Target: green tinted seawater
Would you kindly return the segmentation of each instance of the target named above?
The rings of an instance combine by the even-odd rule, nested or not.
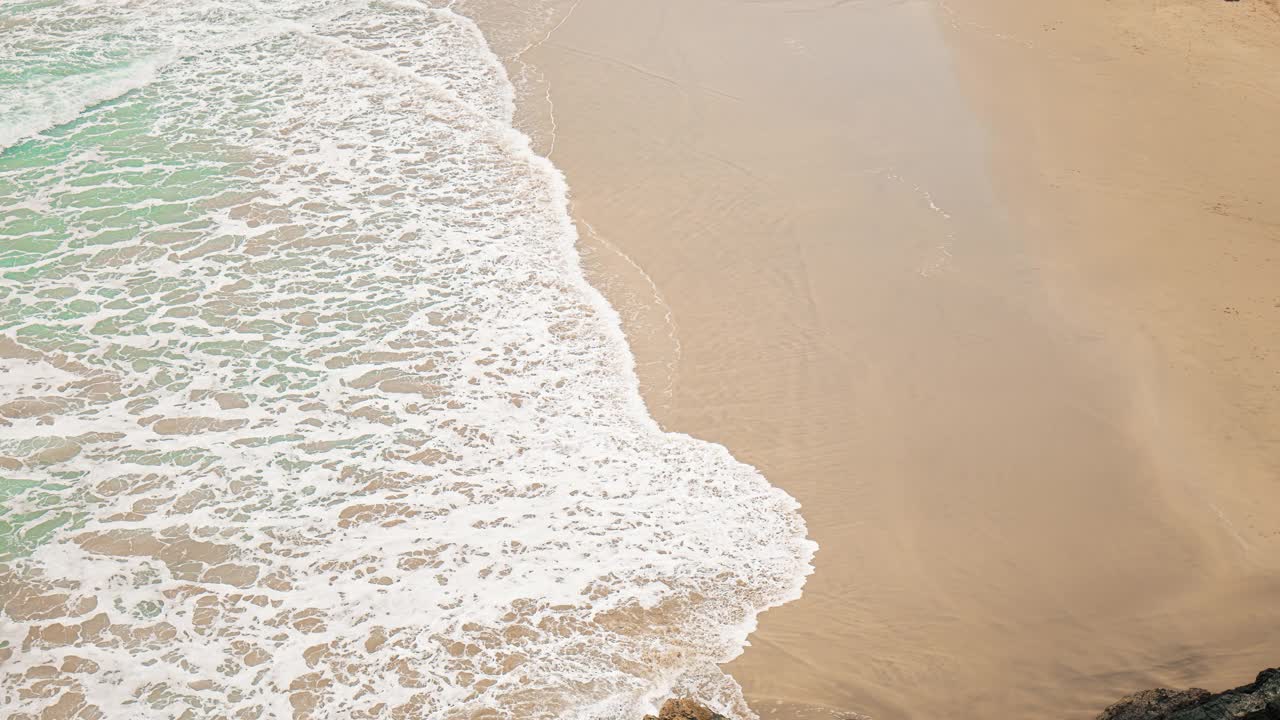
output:
[[[180,381],[163,369],[172,361],[161,343],[153,349],[112,343],[114,338],[172,331],[175,325],[163,321],[166,300],[187,297],[201,288],[195,279],[179,277],[139,277],[136,267],[180,251],[209,226],[209,202],[232,189],[237,165],[199,129],[183,128],[179,135],[165,129],[179,127],[171,113],[183,104],[163,95],[171,90],[158,83],[85,110],[77,119],[0,152],[0,291],[0,332],[30,349],[93,366],[127,367],[160,388]],[[0,456],[22,460],[17,470],[0,467],[0,563],[27,554],[82,519],[97,500],[93,488],[82,487],[75,459],[41,461],[42,451],[77,445],[82,439],[36,435],[0,425]],[[212,460],[199,453],[156,453],[139,449],[121,461],[186,466]],[[132,271],[116,273],[111,269],[128,264]],[[83,69],[65,64],[66,75]],[[10,75],[3,82],[31,80]]]

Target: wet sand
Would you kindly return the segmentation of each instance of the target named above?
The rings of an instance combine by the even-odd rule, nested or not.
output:
[[[534,78],[525,107],[550,87],[549,101],[525,120],[568,177],[592,277],[624,314],[652,412],[666,427],[723,443],[798,498],[820,551],[803,599],[765,614],[747,652],[727,667],[770,718],[789,702],[892,718],[1087,718],[1123,693],[1158,684],[1228,686],[1273,663],[1280,634],[1280,354],[1280,157],[1271,124],[1280,114],[1280,25],[1262,4],[1117,2],[1100,9],[998,0],[931,2],[746,2],[742,0],[584,0],[552,9],[555,31],[511,65]]]

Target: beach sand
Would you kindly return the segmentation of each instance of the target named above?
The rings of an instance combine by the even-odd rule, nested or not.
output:
[[[785,717],[797,703],[880,718],[1087,718],[1124,693],[1156,685],[1225,687],[1275,663],[1280,639],[1280,170],[1280,23],[1273,8],[1256,0],[1237,3],[1121,0],[1103,5],[992,0],[821,2],[817,0],[583,0],[546,6],[553,33],[508,64],[526,79],[524,124],[568,177],[591,276],[623,314],[652,412],[666,428],[724,444],[798,499],[820,552],[802,600],[765,613],[746,653],[726,667],[768,717]]]

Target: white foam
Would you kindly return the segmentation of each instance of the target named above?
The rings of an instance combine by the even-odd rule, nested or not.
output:
[[[78,655],[100,670],[67,677],[66,692],[80,691],[108,717],[288,716],[313,705],[316,717],[373,717],[399,706],[407,717],[610,718],[637,716],[670,692],[694,692],[731,715],[749,716],[735,683],[716,666],[739,653],[759,611],[798,596],[813,551],[794,501],[717,445],[662,431],[646,411],[617,314],[582,276],[563,176],[511,126],[512,86],[469,19],[408,3],[329,6],[279,2],[261,22],[291,27],[232,45],[239,21],[202,39],[184,31],[182,56],[113,107],[100,109],[66,141],[80,149],[51,166],[0,165],[0,209],[17,208],[34,191],[67,234],[58,247],[31,253],[7,287],[26,315],[9,323],[9,338],[48,358],[67,356],[83,368],[62,392],[68,408],[21,420],[0,436],[0,455],[23,458],[29,479],[75,478],[68,489],[20,495],[11,504],[17,513],[53,504],[78,512],[80,525],[14,563],[19,583],[69,595],[70,616],[46,620],[0,616],[0,637],[21,649],[4,665],[0,704],[16,712],[37,712],[57,699],[24,693],[40,678],[27,670]],[[104,612],[110,627],[70,646],[40,637],[45,624],[82,622]],[[148,4],[107,3],[157,38],[174,18],[135,18]],[[37,462],[30,449],[74,441],[76,455]]]
[[[75,119],[86,108],[118,97],[151,82],[163,61],[156,59],[144,59],[122,68],[84,76],[76,76],[45,84],[28,92],[26,101],[18,109],[11,106],[8,115],[0,121],[0,151],[26,138]]]
[[[5,358],[0,358],[0,403],[24,397],[56,392],[60,386],[74,380],[76,376],[46,362]]]

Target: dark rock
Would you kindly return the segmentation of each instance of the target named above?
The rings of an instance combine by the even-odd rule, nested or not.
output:
[[[1108,708],[1099,716],[1099,720],[1280,720],[1280,667],[1261,672],[1254,683],[1216,694],[1199,689],[1177,691],[1165,689],[1150,690],[1130,695]]]
[[[1099,716],[1098,720],[1167,720],[1174,712],[1201,704],[1213,696],[1209,691],[1197,688],[1185,690],[1158,689],[1147,690],[1127,696],[1109,707]]]
[[[1266,670],[1259,674],[1254,683],[1215,695],[1202,704],[1177,712],[1170,716],[1170,720],[1280,720],[1280,668]]]
[[[672,699],[665,702],[657,717],[647,715],[643,720],[728,720],[727,718],[694,701],[686,699]]]

